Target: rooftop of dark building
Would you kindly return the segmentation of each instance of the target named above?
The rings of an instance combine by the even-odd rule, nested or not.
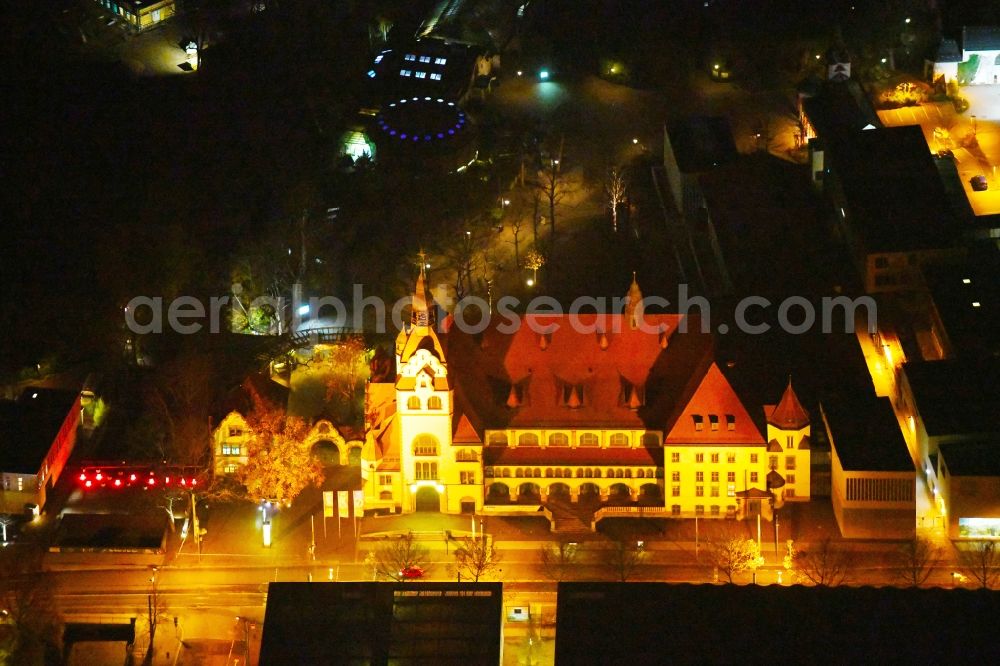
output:
[[[832,446],[835,450],[844,470],[859,471],[912,472],[914,468],[889,398],[875,396],[870,388],[864,393],[858,392],[822,402],[822,407]]]
[[[868,252],[900,252],[949,248],[955,245],[963,231],[958,214],[953,210],[921,129],[915,125],[860,131],[840,138],[829,146],[837,179],[841,185],[848,222],[863,239]]]
[[[672,149],[679,168],[682,173],[701,173],[734,161],[738,156],[730,124],[724,116],[694,116],[671,123],[667,130]]]
[[[905,363],[902,370],[912,390],[916,406],[928,435],[933,436],[1000,432],[1000,394],[996,391],[1000,383],[1000,357],[991,356],[980,358],[961,357],[947,360]]]
[[[500,662],[502,603],[502,585],[498,583],[273,583],[269,585],[259,663],[284,664],[415,664],[494,665]]]
[[[0,401],[0,471],[27,474],[37,474],[41,463],[60,430],[78,396],[76,392],[28,386],[15,401]]]
[[[1000,254],[994,248],[987,252],[976,253],[962,264],[924,268],[925,283],[955,356],[975,357],[1000,354]]]
[[[819,83],[814,95],[807,97],[803,102],[806,114],[816,130],[818,137],[823,141],[832,141],[844,135],[861,131],[870,126],[880,128],[882,124],[863,86],[853,78],[845,81],[835,81],[825,80]]]
[[[987,439],[964,442],[956,442],[939,445],[939,451],[949,474],[956,476],[986,476],[993,477],[1000,476],[1000,438]]]
[[[994,663],[1000,654],[994,635],[996,614],[1000,611],[1000,593],[986,590],[904,589],[838,586],[832,587],[729,585],[677,585],[658,583],[559,583],[555,660],[561,666],[580,664],[609,663],[636,665],[675,663],[951,663],[958,654],[966,662]],[[933,627],[928,626],[928,609],[933,609]]]

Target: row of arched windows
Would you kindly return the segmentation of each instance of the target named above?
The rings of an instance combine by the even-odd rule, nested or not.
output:
[[[628,433],[617,432],[610,435],[607,443],[612,447],[630,447],[633,441]],[[595,447],[600,446],[600,438],[596,433],[586,432],[578,435],[576,444],[580,447]],[[547,439],[548,447],[565,447],[570,445],[569,436],[562,432],[550,433]],[[534,447],[539,446],[540,442],[538,435],[534,433],[528,432],[519,435],[517,441],[518,446],[525,447]],[[654,433],[642,434],[641,443],[643,447],[654,447],[659,446],[659,437]],[[489,445],[507,445],[508,441],[505,433],[492,433],[489,438]]]
[[[442,399],[438,396],[430,396],[427,400],[427,410],[438,410],[442,409]],[[407,403],[407,408],[411,410],[420,410],[422,407],[422,403],[419,396],[413,395],[408,398]]]
[[[577,468],[575,472],[575,478],[627,478],[646,478],[653,479],[658,478],[657,469],[639,469],[634,471],[630,468],[607,468],[605,473],[599,468]],[[512,473],[511,468],[499,468],[495,470],[487,467],[485,476],[497,478],[542,478],[542,468],[515,468]],[[544,468],[544,478],[574,478],[573,470],[569,468]]]

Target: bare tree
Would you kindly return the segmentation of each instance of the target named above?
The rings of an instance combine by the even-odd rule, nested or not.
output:
[[[41,551],[31,546],[22,545],[17,548],[0,549],[0,608],[3,612],[0,621],[0,662],[5,656],[9,661],[2,662],[14,664],[58,663],[61,639],[61,619],[58,614],[49,577],[41,571]]]
[[[484,535],[480,538],[468,537],[462,540],[460,546],[455,550],[456,568],[461,579],[463,573],[466,578],[470,578],[477,583],[481,578],[498,572],[501,558],[493,542]]]
[[[755,571],[763,562],[757,542],[742,535],[733,534],[711,543],[709,551],[710,561],[717,570],[724,575],[729,583],[733,583],[734,575],[750,570]]]
[[[152,664],[155,652],[155,636],[157,628],[166,609],[164,601],[158,587],[158,581],[155,569],[150,579],[150,585],[147,595],[147,611],[144,617],[145,621],[146,619],[149,641],[146,652],[143,660],[143,664]]]
[[[543,575],[550,580],[557,582],[571,579],[573,570],[577,566],[579,549],[577,543],[564,540],[560,540],[556,543],[546,543],[539,548],[538,555],[539,562]]]
[[[798,551],[793,558],[798,576],[816,585],[825,586],[836,586],[846,583],[853,565],[853,558],[849,552],[834,545],[831,539],[827,537],[820,541],[809,551]]]
[[[932,573],[934,564],[941,556],[941,549],[937,547],[929,540],[921,537],[915,537],[900,547],[896,555],[897,561],[896,577],[900,584],[907,587],[918,587],[924,584]]]
[[[620,582],[626,582],[633,576],[640,565],[644,563],[647,558],[647,553],[637,540],[626,537],[618,537],[611,541],[610,547],[601,551],[601,564]]]
[[[547,202],[550,228],[549,233],[548,258],[551,259],[557,235],[556,207],[566,198],[569,189],[566,178],[559,169],[559,160],[552,159],[548,168],[544,168],[539,171],[537,177],[537,191],[541,199]]]
[[[609,172],[608,179],[605,186],[612,215],[613,231],[617,233],[618,229],[618,210],[620,205],[625,202],[627,191],[627,181],[623,173],[616,167],[612,167]]]
[[[398,581],[404,579],[403,572],[408,569],[419,568],[425,568],[429,561],[429,553],[426,548],[416,543],[411,531],[380,546],[374,553],[374,570],[377,575],[388,579]]]
[[[1000,581],[1000,550],[997,546],[997,542],[992,540],[980,540],[970,542],[958,549],[958,561],[962,572],[977,583],[982,589],[993,589]]]

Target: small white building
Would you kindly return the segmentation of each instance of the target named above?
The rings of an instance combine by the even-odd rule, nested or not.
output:
[[[934,81],[941,79],[945,81],[957,80],[960,84],[967,85],[997,84],[1000,80],[1000,27],[974,26],[964,26],[959,41],[951,39],[942,39],[933,55],[926,61],[925,70],[927,77]]]

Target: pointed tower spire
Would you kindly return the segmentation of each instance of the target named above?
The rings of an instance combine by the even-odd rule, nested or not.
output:
[[[636,279],[636,272],[633,270],[633,278],[626,297],[626,304],[623,313],[628,322],[630,329],[635,330],[638,326],[643,314],[643,307],[642,302],[643,296]]]
[[[422,249],[419,251],[420,265],[419,272],[411,305],[411,324],[415,326],[432,326],[434,322],[433,312],[433,308],[429,306],[426,292],[425,283],[426,275],[425,271],[426,265],[426,255]]]
[[[767,420],[771,425],[784,430],[797,430],[809,425],[810,421],[809,413],[802,406],[792,386],[791,376],[789,376],[788,384],[779,403],[771,412]]]

